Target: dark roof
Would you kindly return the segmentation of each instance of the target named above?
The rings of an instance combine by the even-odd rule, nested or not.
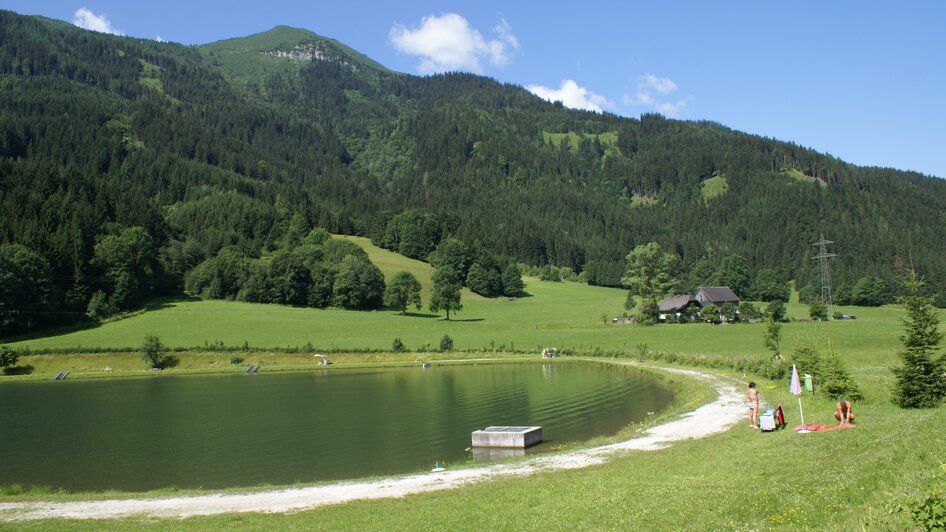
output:
[[[691,303],[695,302],[695,299],[689,295],[677,295],[675,296],[669,297],[663,300],[659,304],[659,310],[663,313],[681,310]]]
[[[699,287],[697,292],[702,291],[708,299],[714,303],[739,302],[739,297],[728,287],[722,286],[724,287]]]

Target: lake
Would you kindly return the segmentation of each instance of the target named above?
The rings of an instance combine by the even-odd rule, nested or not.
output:
[[[636,370],[581,363],[527,363],[316,371],[247,375],[173,376],[124,379],[0,383],[0,485],[44,486],[79,491],[123,490],[138,491],[170,487],[215,489],[232,487],[302,483],[428,470],[439,460],[448,467],[473,459],[469,451],[471,431],[491,425],[542,425],[545,440],[538,451],[558,444],[611,434],[666,407],[674,394],[656,379]]]

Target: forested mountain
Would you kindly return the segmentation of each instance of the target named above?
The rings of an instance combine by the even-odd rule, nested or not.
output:
[[[88,32],[59,21],[0,11],[0,242],[0,269],[19,279],[39,279],[43,301],[4,289],[4,313],[19,312],[12,330],[87,312],[92,295],[131,289],[127,305],[139,304],[155,293],[180,291],[187,276],[213,269],[204,263],[235,255],[267,264],[280,252],[291,252],[313,228],[366,236],[396,250],[418,233],[405,219],[423,220],[429,242],[407,253],[423,255],[448,236],[495,255],[529,264],[566,266],[596,284],[619,285],[625,255],[637,244],[655,241],[680,258],[680,278],[739,254],[752,272],[767,269],[802,286],[818,282],[811,244],[822,234],[834,242],[833,279],[842,289],[869,275],[893,285],[895,261],[911,263],[936,286],[946,285],[946,181],[908,172],[855,166],[797,145],[737,132],[715,123],[670,120],[654,114],[635,119],[572,110],[545,102],[519,87],[464,73],[419,77],[392,72],[342,44],[307,31],[280,27],[258,35],[195,47]]]

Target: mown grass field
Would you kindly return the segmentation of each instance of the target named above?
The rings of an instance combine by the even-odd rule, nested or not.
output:
[[[946,477],[946,408],[913,411],[896,408],[888,399],[904,313],[898,306],[840,309],[858,316],[858,320],[806,323],[807,308],[790,303],[788,315],[796,320],[783,326],[782,351],[790,358],[793,344],[809,340],[821,351],[838,351],[866,396],[855,405],[857,429],[801,435],[788,430],[764,435],[741,424],[726,433],[678,444],[661,451],[632,453],[599,467],[479,483],[454,490],[384,500],[357,502],[286,515],[240,514],[182,520],[54,521],[16,524],[16,528],[107,529],[336,529],[358,530],[417,529],[773,529],[798,528],[848,530],[853,528],[910,529],[913,521],[898,506],[917,499],[937,476]],[[436,347],[442,334],[450,334],[462,356],[501,356],[504,349],[536,354],[540,346],[553,345],[606,356],[635,356],[640,350],[766,358],[762,325],[613,325],[601,317],[621,314],[624,291],[528,279],[528,296],[509,301],[464,296],[464,309],[450,323],[425,311],[404,317],[394,311],[360,312],[304,309],[214,301],[170,301],[162,308],[91,329],[17,342],[11,346],[44,349],[84,347],[135,347],[146,334],[156,334],[169,346],[194,347],[221,341],[227,346],[294,347],[309,343],[325,352],[365,349],[373,352],[337,354],[339,363],[415,361],[422,353],[388,353],[393,337],[399,337],[414,351],[426,344]],[[211,352],[183,353],[180,371],[227,370],[233,356],[264,359],[264,367],[311,364],[310,354],[263,351],[245,354]],[[20,363],[34,362],[37,371],[51,371],[71,359],[98,373],[102,363],[127,364],[129,371],[142,362],[132,353],[28,355]],[[800,423],[797,400],[788,393],[788,378],[773,383],[754,375],[727,372],[742,388],[747,379],[759,382],[763,402],[784,405],[790,427]],[[806,422],[832,423],[833,400],[804,396]],[[370,248],[373,260],[385,270],[414,268],[420,273],[425,265]],[[0,495],[0,500],[35,499],[35,495]]]
[[[300,348],[309,345],[321,352],[390,349],[393,339],[400,338],[410,350],[422,351],[437,347],[443,334],[453,337],[455,350],[537,352],[549,345],[584,352],[595,350],[636,352],[645,344],[649,351],[699,353],[741,356],[769,356],[762,344],[763,324],[714,325],[694,324],[650,327],[610,323],[612,318],[624,312],[625,291],[573,283],[556,283],[527,278],[525,297],[488,299],[463,290],[463,310],[446,321],[443,314],[434,314],[425,308],[430,288],[430,265],[375,247],[365,238],[345,237],[361,245],[389,279],[398,270],[410,271],[422,282],[423,309],[410,308],[407,317],[394,310],[364,312],[335,309],[313,309],[226,301],[168,300],[157,304],[155,309],[91,328],[7,342],[10,347],[36,351],[57,350],[135,349],[146,335],[156,335],[169,347],[197,349],[222,343],[224,347],[249,347],[253,349]],[[789,352],[796,341],[806,338],[833,348],[853,362],[865,363],[872,368],[875,361],[889,357],[898,349],[901,309],[895,305],[877,308],[838,307],[842,312],[856,314],[858,320],[807,322],[807,306],[796,303],[788,304],[788,316],[796,321],[783,325],[782,352]]]

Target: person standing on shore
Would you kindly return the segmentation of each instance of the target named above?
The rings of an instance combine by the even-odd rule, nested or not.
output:
[[[748,391],[749,415],[748,413],[750,428],[757,429],[759,424],[757,423],[759,406],[759,397],[755,382],[749,382],[748,387]]]

